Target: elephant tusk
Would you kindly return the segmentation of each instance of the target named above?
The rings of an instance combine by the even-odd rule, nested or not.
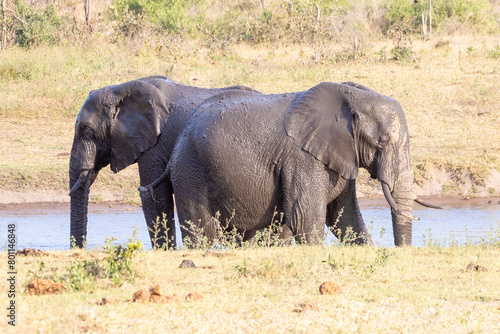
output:
[[[427,202],[426,202],[421,199],[417,197],[415,200],[415,202],[416,202],[423,206],[436,209],[442,209],[442,206],[431,204]]]
[[[395,211],[400,212],[399,208],[395,202],[391,194],[390,190],[388,186],[385,182],[381,182],[383,192],[386,199],[389,204]]]
[[[406,214],[401,211],[395,202],[391,194],[390,190],[388,186],[385,182],[381,182],[384,195],[387,201],[396,214],[400,215],[406,218],[413,220],[420,220],[420,218],[409,215]]]
[[[412,220],[418,220],[416,221],[420,220],[420,218],[412,216],[413,215],[408,215],[400,211],[396,213],[398,213],[398,214],[402,215],[402,216]]]
[[[78,179],[75,183],[70,191],[69,196],[72,196],[78,188],[80,188],[85,181],[86,181],[89,171],[90,170],[84,170],[80,175]]]

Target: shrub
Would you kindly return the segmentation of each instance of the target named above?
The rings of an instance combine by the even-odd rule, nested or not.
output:
[[[67,16],[57,16],[55,9],[51,4],[42,10],[25,4],[17,0],[15,3],[16,9],[19,17],[23,22],[18,25],[15,34],[15,42],[22,47],[28,48],[42,44],[46,44],[50,45],[57,44],[60,40],[60,31],[62,27],[68,20]]]
[[[118,28],[125,29],[124,33],[129,33],[130,22],[146,20],[153,25],[156,29],[170,33],[180,33],[185,32],[189,34],[194,34],[197,30],[197,26],[204,20],[204,0],[115,0],[115,8],[114,17],[118,22]]]
[[[494,26],[495,19],[487,0],[479,0],[475,1],[465,0],[441,0],[432,2],[432,27],[438,30],[442,28],[451,21],[454,21],[474,26],[477,30],[498,30],[498,25]],[[386,32],[393,30],[406,31],[412,33],[419,33],[422,28],[422,14],[426,15],[428,11],[429,1],[423,1],[415,2],[404,0],[396,0],[392,1],[387,1],[385,7],[386,12],[385,19]]]
[[[124,279],[133,280],[136,273],[133,264],[133,259],[137,251],[142,249],[142,243],[137,238],[135,230],[133,236],[126,245],[119,245],[115,246],[112,242],[116,239],[106,239],[106,243],[104,250],[107,255],[104,261],[99,259],[87,260],[86,258],[83,263],[78,260],[74,261],[68,269],[67,284],[69,289],[75,291],[91,291],[95,289],[96,279],[110,279],[116,287],[121,285]]]

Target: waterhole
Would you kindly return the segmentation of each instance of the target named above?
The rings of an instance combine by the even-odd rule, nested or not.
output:
[[[415,206],[413,215],[421,219],[413,222],[413,246],[423,246],[431,244],[444,246],[496,241],[500,241],[500,204],[499,199],[476,201],[453,200],[448,203],[446,199],[439,199],[444,209],[438,210]],[[69,250],[70,212],[69,204],[58,204],[56,205],[26,205],[0,211],[0,241],[3,247],[7,242],[7,224],[16,223],[17,248],[34,248],[46,250]],[[146,249],[151,249],[149,236],[141,208],[136,206],[122,206],[91,205],[88,211],[87,248],[99,248],[105,245],[106,239],[115,238],[114,243],[125,243],[130,239],[135,231],[138,239],[142,241]],[[360,199],[360,206],[364,220],[376,246],[394,247],[394,242],[390,210],[383,200]],[[324,243],[331,244],[338,243],[337,239],[328,233]],[[177,223],[177,240],[181,240],[179,227]]]

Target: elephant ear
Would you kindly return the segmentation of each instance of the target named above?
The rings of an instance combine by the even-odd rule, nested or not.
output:
[[[156,144],[161,131],[161,127],[166,117],[168,112],[162,92],[150,83],[140,80],[136,80],[112,87],[113,96],[110,111],[110,115],[111,125],[110,129],[111,147],[111,170],[116,173],[137,161],[141,154]]]
[[[379,94],[367,87],[357,83],[351,82],[343,82],[340,84],[344,85],[351,86],[369,93],[372,93],[376,95],[380,95]]]
[[[323,82],[299,95],[285,115],[285,128],[287,135],[293,138],[295,145],[299,146],[346,179],[354,179],[358,176],[359,162],[353,127],[354,118],[349,101],[345,98],[345,94],[342,90],[349,89],[348,86],[333,83]]]

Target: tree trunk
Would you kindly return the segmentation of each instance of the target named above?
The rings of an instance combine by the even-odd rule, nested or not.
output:
[[[85,17],[85,21],[88,26],[90,24],[91,16],[91,0],[85,0],[84,5]]]
[[[1,48],[2,50],[6,48],[6,25],[5,27],[6,16],[5,12],[6,6],[6,0],[1,0],[1,7],[2,17],[1,36]]]
[[[432,2],[433,1],[429,0],[429,34],[432,34]]]

